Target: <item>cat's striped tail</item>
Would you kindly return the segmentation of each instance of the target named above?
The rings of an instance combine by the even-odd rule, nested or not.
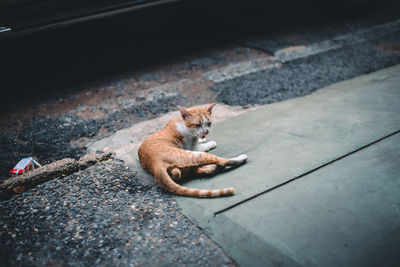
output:
[[[166,169],[162,168],[153,172],[156,179],[163,188],[172,193],[178,195],[191,197],[208,198],[233,195],[235,192],[235,188],[229,188],[213,190],[195,189],[185,187],[178,184],[174,182],[172,178],[169,175]]]

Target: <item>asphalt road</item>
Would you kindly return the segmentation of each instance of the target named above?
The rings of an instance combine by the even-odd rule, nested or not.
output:
[[[157,16],[149,16],[149,11],[142,11],[133,22],[126,17],[98,22],[21,37],[1,43],[7,48],[4,62],[7,67],[1,87],[11,95],[2,99],[0,121],[0,177],[7,177],[10,170],[22,157],[34,155],[42,165],[67,157],[78,158],[85,154],[87,143],[110,135],[116,131],[175,109],[177,105],[188,106],[218,101],[231,105],[265,104],[308,94],[324,86],[400,63],[400,28],[398,24],[400,7],[392,0],[377,5],[367,12],[351,16],[327,16],[309,7],[295,7],[291,9],[273,6],[236,12],[222,8],[194,10],[182,5],[178,12],[171,7],[156,9]],[[118,161],[110,161],[64,178],[60,178],[0,204],[1,234],[0,254],[9,256],[2,258],[2,264],[68,264],[68,258],[74,264],[146,264],[146,258],[157,262],[197,263],[190,260],[203,258],[201,263],[210,264],[214,258],[220,264],[235,264],[194,225],[180,213],[179,209],[165,193],[156,186],[145,187],[135,182],[135,175]],[[137,211],[131,207],[136,202],[149,211],[152,223],[141,219],[135,220]],[[120,207],[119,220],[112,222],[115,207]],[[95,205],[83,205],[97,193]],[[119,178],[120,187],[107,184]],[[179,231],[171,230],[175,222],[180,225]],[[96,187],[90,188],[89,181],[95,181]],[[161,215],[154,215],[154,209],[161,210]],[[109,31],[115,25],[119,26],[117,31]],[[153,229],[149,235],[147,229],[151,225]],[[111,198],[113,207],[107,204]]]

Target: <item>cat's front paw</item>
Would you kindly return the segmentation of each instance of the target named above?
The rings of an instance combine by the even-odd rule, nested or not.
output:
[[[198,144],[197,149],[199,151],[206,152],[212,149],[216,148],[217,144],[215,141],[209,141],[205,143],[202,143]]]
[[[207,145],[207,151],[208,151],[217,147],[217,145],[216,141],[209,141],[205,144]]]

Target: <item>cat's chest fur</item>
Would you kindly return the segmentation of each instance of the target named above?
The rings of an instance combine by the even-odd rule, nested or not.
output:
[[[189,134],[189,133],[187,129],[182,121],[180,121],[176,123],[176,128],[178,132],[182,135],[182,148],[186,150],[190,150],[192,151],[196,150],[196,149],[198,142],[198,137]]]

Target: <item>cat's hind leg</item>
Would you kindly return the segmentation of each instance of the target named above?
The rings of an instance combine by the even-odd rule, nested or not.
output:
[[[224,158],[218,157],[212,154],[204,152],[191,152],[194,156],[194,162],[198,165],[216,164],[220,166],[236,166],[246,162],[247,158],[247,155],[243,154],[233,158]]]
[[[218,171],[220,166],[219,166],[216,164],[208,164],[196,168],[195,171],[196,174],[212,174]]]
[[[225,167],[236,166],[237,166],[243,163],[247,160],[247,155],[244,155],[244,154],[237,157],[228,159],[220,158],[221,159],[220,163],[214,164],[208,164],[195,168],[195,174],[213,174],[224,169]]]
[[[179,168],[176,167],[171,169],[170,168],[169,172],[173,180],[178,181],[180,180],[182,176],[181,172]]]
[[[243,154],[236,157],[228,159],[230,160],[228,161],[230,161],[228,165],[229,166],[234,166],[239,165],[247,161],[247,155]]]

